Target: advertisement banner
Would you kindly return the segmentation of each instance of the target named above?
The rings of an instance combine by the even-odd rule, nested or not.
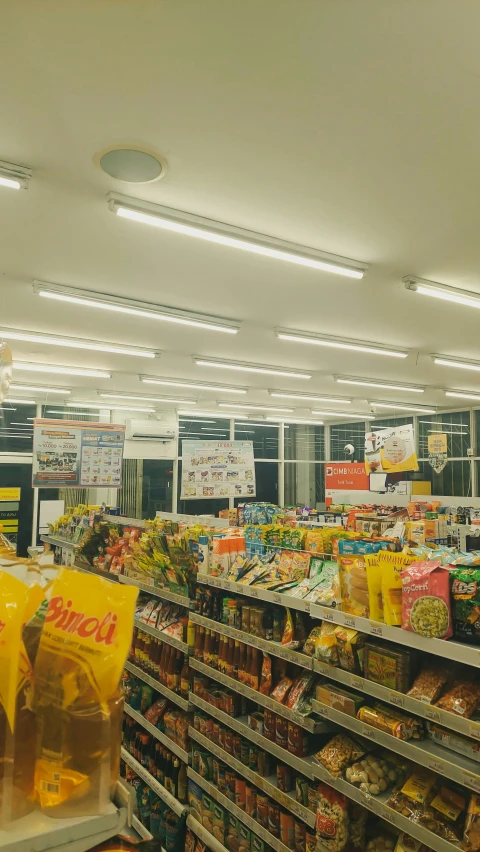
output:
[[[415,471],[419,469],[415,448],[414,435],[412,423],[406,425],[382,429],[372,432],[367,432],[365,436],[365,468],[367,473],[394,473],[408,471]]]
[[[434,471],[438,474],[443,470],[447,463],[448,459],[447,435],[443,433],[434,433],[428,435],[427,441],[428,445],[428,456],[429,462]]]
[[[196,499],[238,497],[254,497],[256,493],[256,486],[253,447],[253,441],[216,442],[212,441],[190,441],[183,439],[182,466],[181,499]]]
[[[121,488],[125,426],[92,422],[40,419],[35,419],[34,425],[32,486],[36,487],[49,488],[102,487]]]
[[[332,491],[369,491],[369,478],[366,472],[364,463],[358,462],[340,462],[338,463],[330,463],[325,465],[325,488],[327,492]]]

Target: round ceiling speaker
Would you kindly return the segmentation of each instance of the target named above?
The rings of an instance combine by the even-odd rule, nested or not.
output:
[[[154,182],[164,177],[168,168],[167,161],[161,155],[138,148],[126,147],[111,148],[96,155],[94,159],[103,171],[110,177],[126,183],[141,184]]]

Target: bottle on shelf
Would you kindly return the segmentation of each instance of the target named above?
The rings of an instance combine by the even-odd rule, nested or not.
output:
[[[170,653],[168,659],[167,669],[166,674],[166,685],[169,690],[175,691],[175,672],[176,652],[174,646],[170,646]]]
[[[182,760],[178,776],[177,789],[177,798],[180,803],[186,804],[188,799],[188,787],[187,768],[186,764]]]
[[[183,660],[183,666],[181,672],[181,680],[180,693],[183,698],[188,699],[189,695],[190,685],[190,671],[188,657],[185,653]]]
[[[181,691],[181,675],[183,667],[183,653],[179,650],[177,650],[175,659],[174,664],[174,691],[179,695]]]

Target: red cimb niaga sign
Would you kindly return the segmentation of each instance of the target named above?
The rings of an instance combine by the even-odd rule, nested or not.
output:
[[[369,491],[369,477],[365,471],[365,466],[364,462],[341,462],[335,463],[325,464],[325,489],[329,491]]]

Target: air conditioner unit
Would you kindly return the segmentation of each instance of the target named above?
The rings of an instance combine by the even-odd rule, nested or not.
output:
[[[175,429],[164,424],[160,421],[150,420],[127,420],[126,436],[127,440],[157,442],[166,442],[175,440],[176,434]]]

